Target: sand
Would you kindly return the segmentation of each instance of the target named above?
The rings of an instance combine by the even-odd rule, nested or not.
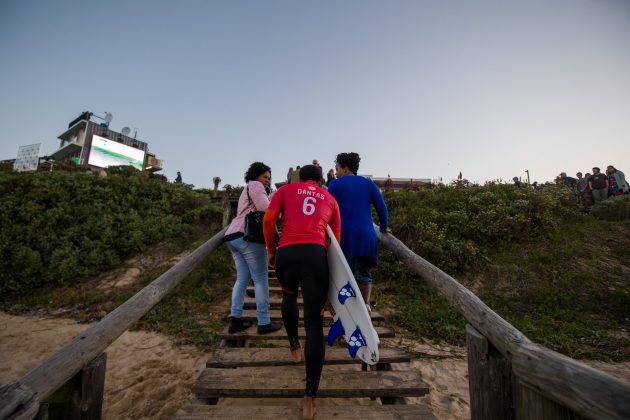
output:
[[[192,386],[211,354],[205,354],[193,347],[176,345],[167,337],[154,333],[127,331],[107,349],[107,365],[103,413],[105,419],[161,419],[169,418],[179,409],[193,400]],[[404,348],[415,356],[412,366],[420,372],[425,383],[429,384],[430,394],[421,398],[409,398],[409,403],[420,402],[427,404],[437,418],[459,420],[470,418],[469,407],[466,353],[464,348],[398,339],[384,340],[383,345],[394,345]],[[46,319],[29,316],[13,316],[0,312],[0,384],[7,384],[15,381],[39,364],[89,326],[67,319],[54,318]],[[612,364],[600,362],[585,362],[624,380],[630,381],[630,362]],[[250,404],[264,404],[270,401],[252,400]],[[393,364],[394,369],[405,368]],[[334,405],[340,401],[331,401]]]
[[[123,418],[146,419],[170,418],[178,409],[192,401],[193,395],[191,391],[192,385],[204,367],[209,355],[202,353],[193,347],[176,346],[166,337],[156,333],[136,332],[127,331],[107,349],[107,363],[103,409],[104,419],[119,419]],[[12,383],[39,364],[89,326],[66,319],[42,319],[33,317],[15,316],[0,313],[0,384]]]

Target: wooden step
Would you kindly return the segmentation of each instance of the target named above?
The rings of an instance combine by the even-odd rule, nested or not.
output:
[[[273,309],[280,309],[282,302],[282,297],[278,297],[270,295],[269,300],[270,307]],[[246,296],[244,303],[244,309],[256,309],[256,302],[252,292],[252,296]],[[303,307],[303,300],[301,297],[297,299],[297,303],[299,307]],[[372,305],[375,306],[375,301],[372,301]]]
[[[275,309],[280,309],[282,302],[282,297],[278,297],[270,296],[269,299],[270,308]],[[256,302],[254,297],[246,296],[245,299],[243,309],[256,309]],[[298,297],[297,301],[298,307],[303,307],[303,299]]]
[[[256,310],[244,310],[242,315],[242,319],[248,321],[257,321]],[[282,316],[280,310],[270,310],[270,316],[272,321],[282,321]],[[373,311],[371,315],[372,321],[381,321],[385,319],[383,315]],[[324,322],[332,322],[333,318],[329,311],[325,311],[324,316]],[[300,309],[300,320],[303,320],[303,313]]]
[[[283,405],[246,406],[208,405],[191,404],[182,408],[175,414],[174,419],[181,420],[224,419],[251,419],[272,420],[301,418],[296,400]],[[426,406],[417,404],[409,405],[328,405],[318,404],[316,418],[322,419],[357,420],[361,419],[372,420],[432,420],[436,419]]]
[[[233,369],[206,368],[201,374],[193,387],[193,393],[199,398],[211,398],[230,397],[243,398],[252,397],[259,398],[300,397],[304,396],[305,382],[304,366],[284,366],[282,367],[245,367]],[[392,397],[423,396],[429,392],[428,386],[422,382],[419,372],[413,371],[376,371],[340,370],[338,366],[328,366],[324,365],[317,397],[349,398],[360,397]]]
[[[286,347],[264,348],[218,348],[205,365],[209,368],[230,368],[241,367],[297,365],[290,359],[290,353],[287,345]],[[358,359],[354,360],[350,357],[346,348],[340,347],[327,347],[325,357],[325,365],[361,363]],[[381,348],[379,351],[379,363],[402,363],[410,361],[410,356],[404,350],[397,348]]]
[[[274,286],[270,285],[269,288],[269,292],[270,296],[273,294],[277,295],[281,295],[282,291],[281,287],[277,286]],[[250,286],[247,287],[246,292],[246,298],[249,297],[253,298],[255,296],[254,287],[250,285]]]
[[[274,332],[260,335],[256,333],[256,326],[253,326],[244,331],[239,332],[234,334],[230,334],[227,327],[218,334],[220,339],[231,340],[254,340],[258,341],[273,340],[286,340],[288,339],[284,328]],[[390,338],[395,337],[395,333],[390,329],[383,327],[375,327],[377,334],[380,338]],[[300,327],[298,330],[298,337],[303,340],[306,337],[304,328]],[[327,336],[328,332],[328,328],[324,327],[324,335]]]

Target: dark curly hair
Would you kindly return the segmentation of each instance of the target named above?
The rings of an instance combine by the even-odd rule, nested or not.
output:
[[[271,168],[265,164],[261,162],[253,162],[245,173],[245,181],[246,183],[250,181],[254,180],[266,172],[271,172]]]
[[[305,165],[300,169],[299,173],[299,177],[301,181],[311,181],[320,182],[322,179],[322,172],[320,168],[314,165]]]
[[[339,166],[343,168],[347,168],[355,175],[357,175],[361,158],[357,153],[351,152],[349,153],[342,153],[338,154],[335,161]]]

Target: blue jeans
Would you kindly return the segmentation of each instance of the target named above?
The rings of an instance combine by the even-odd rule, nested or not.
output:
[[[241,318],[243,313],[243,306],[246,291],[250,278],[253,280],[255,292],[258,325],[265,325],[270,323],[269,302],[268,264],[266,248],[264,244],[254,243],[245,241],[240,237],[226,243],[232,254],[236,267],[237,274],[232,293],[232,303],[230,316],[238,318]]]

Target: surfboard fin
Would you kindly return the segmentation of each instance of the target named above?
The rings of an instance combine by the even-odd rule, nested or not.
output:
[[[340,318],[337,318],[330,328],[328,334],[328,345],[332,347],[337,337],[345,335],[345,331]]]
[[[347,284],[342,287],[338,294],[338,299],[341,304],[344,304],[346,300],[350,297],[356,297],[356,293],[354,289],[352,287],[349,282]]]
[[[351,336],[348,345],[348,349],[350,355],[354,360],[359,349],[359,348],[367,345],[358,326]]]

